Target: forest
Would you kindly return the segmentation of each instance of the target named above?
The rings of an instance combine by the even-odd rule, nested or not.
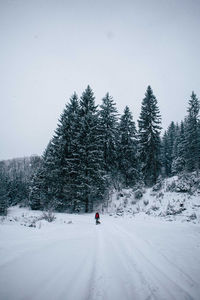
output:
[[[42,156],[34,155],[30,157],[0,161],[0,215],[6,215],[8,207],[18,204],[36,210],[45,210],[50,209],[56,211],[75,213],[84,212],[91,212],[97,207],[104,204],[108,198],[110,189],[135,188],[141,186],[151,187],[163,178],[170,177],[181,173],[198,172],[200,163],[200,127],[199,114],[200,102],[193,91],[188,101],[187,114],[180,124],[172,121],[161,137],[161,116],[157,100],[152,88],[148,86],[141,104],[141,111],[137,122],[133,119],[133,115],[128,106],[125,107],[122,115],[119,114],[114,100],[108,92],[99,106],[95,104],[95,97],[92,88],[88,86],[79,98],[75,92],[69,100],[60,116],[57,127]]]

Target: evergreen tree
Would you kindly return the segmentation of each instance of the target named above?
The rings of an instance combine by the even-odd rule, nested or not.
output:
[[[65,179],[64,192],[67,197],[67,208],[70,208],[70,212],[78,212],[82,210],[82,205],[81,200],[79,196],[80,178],[79,174],[80,172],[80,157],[79,142],[81,126],[80,109],[78,98],[75,93],[71,99],[70,104],[68,108],[68,133],[67,154],[65,157]]]
[[[53,181],[49,179],[52,177],[52,173],[49,167],[48,163],[50,159],[50,154],[52,151],[52,142],[50,141],[45,150],[42,157],[42,162],[41,160],[40,166],[33,175],[32,178],[30,186],[29,199],[29,204],[31,208],[32,209],[34,210],[47,209],[51,202],[52,205],[52,185],[51,187],[52,182]]]
[[[7,215],[7,210],[9,206],[10,198],[8,188],[8,179],[2,170],[0,170],[0,215],[4,215],[3,216]]]
[[[145,183],[149,185],[155,184],[160,172],[161,163],[160,158],[160,147],[161,149],[160,132],[161,128],[160,126],[161,122],[161,118],[159,110],[157,104],[157,100],[153,93],[153,92],[150,86],[148,86],[145,96],[142,102],[140,117],[138,122],[139,128],[138,139],[139,137],[139,153],[141,165],[141,170],[143,174]]]
[[[174,153],[176,137],[176,127],[174,122],[172,121],[169,126],[167,130],[165,138],[167,139],[167,150],[166,148],[167,153],[166,158],[167,156],[167,165],[165,170],[166,174],[167,177],[172,175],[172,163],[174,158],[175,160]]]
[[[185,134],[186,142],[186,150],[187,148],[186,155],[186,169],[189,171],[199,170],[200,154],[200,146],[199,125],[199,112],[200,104],[198,99],[196,95],[192,91],[191,99],[189,100],[188,115],[186,121],[186,130]]]
[[[78,129],[79,105],[77,95],[74,93],[70,99],[69,104],[67,104],[59,120],[58,126],[52,139],[48,145],[43,155],[43,160],[41,166],[33,180],[30,196],[30,201],[31,207],[44,208],[52,208],[61,211],[72,207],[72,203],[74,200],[74,190],[71,186],[72,168],[71,164],[74,157],[74,147]]]
[[[44,170],[41,163],[41,165],[40,168],[34,174],[30,183],[29,202],[29,206],[30,206],[32,210],[39,210],[43,208],[44,208],[44,204],[43,204],[46,198],[46,196],[44,190],[44,179],[45,177]]]
[[[178,123],[176,123],[175,126],[174,140],[172,150],[172,160],[176,159],[178,156],[178,151],[179,137],[179,133],[180,129]]]
[[[167,132],[165,130],[165,132],[162,139],[161,155],[162,167],[162,175],[168,177],[170,176],[171,172],[171,160],[169,148],[169,141]]]
[[[104,163],[105,169],[107,172],[116,169],[117,164],[116,159],[117,161],[117,125],[118,117],[117,119],[118,114],[117,112],[116,105],[111,97],[108,92],[102,100],[102,105],[99,107],[101,108],[100,113],[100,127],[103,146]]]
[[[138,171],[137,152],[137,135],[135,123],[133,119],[132,115],[128,106],[126,106],[124,110],[124,112],[120,119],[119,130],[119,142],[118,155],[119,167],[120,171],[125,179],[125,184],[126,186],[133,185],[135,184],[139,177]]]
[[[174,153],[174,157],[172,162],[171,171],[173,175],[177,174],[181,172],[185,169],[185,151],[186,147],[185,142],[185,133],[184,124],[182,121],[181,124],[178,128],[177,132],[176,133],[176,137],[174,142],[176,150],[176,156]]]
[[[80,201],[84,204],[85,212],[92,211],[96,200],[102,200],[104,192],[103,152],[102,143],[102,138],[100,134],[98,114],[97,113],[97,106],[95,106],[94,97],[92,89],[88,86],[86,90],[83,93],[80,102],[80,110],[81,122],[79,142],[80,165],[79,178],[80,185],[79,189],[79,193]]]
[[[79,131],[80,121],[79,123],[80,114],[78,97],[75,92],[70,99],[70,102],[66,106],[63,113],[60,118],[58,126],[53,139],[53,155],[54,169],[53,173],[55,178],[59,180],[55,181],[56,189],[53,193],[54,197],[54,204],[57,209],[62,210],[68,209],[72,210],[72,205],[75,209],[76,197],[76,191],[74,188],[74,184],[76,180],[75,169],[77,170],[79,164],[79,160],[74,156],[78,154],[77,153],[76,148]]]
[[[185,154],[185,149],[186,147],[185,142],[186,144],[185,135],[185,126],[183,120],[180,125],[179,135],[178,140],[178,144],[177,155],[178,157],[182,157],[184,160]]]

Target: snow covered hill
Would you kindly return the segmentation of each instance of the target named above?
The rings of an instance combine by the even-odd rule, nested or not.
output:
[[[142,187],[135,189],[123,189],[119,191],[114,190],[110,193],[110,197],[106,207],[103,209],[111,215],[115,215],[119,216],[130,215],[136,216],[138,214],[143,213],[170,221],[178,220],[184,222],[200,223],[200,177],[198,177],[194,174],[185,174],[179,177],[175,176],[159,182],[152,188],[147,189]]]
[[[101,215],[101,225],[95,226],[94,214],[74,215],[56,213],[54,221],[49,223],[41,218],[42,212],[35,212],[20,208],[14,207],[9,210],[8,217],[0,222],[0,299],[5,300],[90,300],[113,300],[174,299],[178,300],[187,299],[200,300],[200,225],[187,222],[183,223],[178,221],[168,222],[144,213],[137,214],[134,218],[131,214],[122,217],[105,215]]]

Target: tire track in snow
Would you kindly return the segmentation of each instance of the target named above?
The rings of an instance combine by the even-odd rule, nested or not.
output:
[[[94,234],[92,229],[90,232],[91,236],[86,240],[88,241],[74,247],[73,257],[62,255],[62,263],[60,263],[60,268],[55,275],[51,273],[50,278],[46,279],[46,283],[43,289],[43,292],[41,292],[33,299],[46,299],[48,293],[48,300],[55,300],[55,288],[56,290],[56,299],[59,300],[85,300],[89,299],[90,289],[91,284],[94,272],[94,265],[96,254],[96,247],[94,241]],[[49,289],[52,290],[52,294],[49,294]]]
[[[131,300],[135,299],[139,300],[150,299],[160,299],[154,296],[154,290],[148,283],[143,275],[137,267],[136,263],[130,265],[130,255],[128,255],[121,240],[113,227],[114,226],[106,226],[102,225],[98,227],[97,234],[97,250],[96,255],[97,259],[94,271],[94,275],[93,284],[90,295],[89,300],[122,300]]]
[[[78,236],[51,241],[52,242],[47,241],[41,246],[33,249],[29,249],[5,265],[1,270],[2,275],[0,281],[1,299],[16,300],[25,300],[29,299],[34,300],[42,300],[46,299],[51,300],[84,300],[88,299],[89,285],[91,281],[91,276],[93,269],[94,258],[96,251],[94,241],[93,227],[89,227],[87,232],[83,231],[77,232]],[[8,287],[12,285],[12,290]],[[64,237],[65,232],[63,232]]]
[[[120,228],[126,233],[124,234],[128,234],[132,239],[134,239],[134,235],[135,237],[138,243],[142,243],[143,248],[141,246],[138,248],[142,249],[146,249],[147,246],[149,252],[150,249],[150,251],[155,253],[156,252],[157,257],[161,258],[159,259],[166,262],[164,263],[168,263],[168,267],[170,264],[173,269],[173,275],[177,274],[175,275],[176,278],[180,276],[190,287],[193,287],[198,286],[198,280],[196,281],[194,281],[192,277],[188,274],[180,267],[173,261],[166,256],[158,247],[156,247],[151,243],[147,240],[142,239],[137,233],[135,235],[131,234],[131,232],[125,229]]]
[[[141,238],[139,239],[134,236],[134,234],[129,233],[120,226],[115,224],[113,227],[115,229],[117,237],[120,237],[121,241],[127,247],[124,247],[125,252],[127,255],[131,253],[130,263],[132,263],[134,268],[136,266],[142,273],[144,278],[146,278],[146,282],[151,283],[150,290],[154,286],[153,290],[155,291],[154,297],[158,296],[158,299],[195,299],[199,299],[198,295],[193,291],[194,296],[191,296],[191,281],[189,285],[190,287],[188,292],[188,277],[183,281],[179,281],[179,277],[184,275],[180,272],[177,273],[177,269],[174,268],[173,265],[169,265],[169,262],[164,259],[159,253],[154,250],[152,253],[152,248],[145,242]],[[192,287],[194,283],[192,280]]]

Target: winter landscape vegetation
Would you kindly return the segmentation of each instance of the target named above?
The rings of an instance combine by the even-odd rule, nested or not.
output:
[[[180,124],[172,122],[161,136],[161,117],[157,100],[151,87],[148,86],[141,104],[141,111],[137,125],[133,118],[132,113],[127,105],[121,117],[111,95],[107,93],[98,107],[95,103],[95,98],[91,87],[87,86],[80,98],[75,92],[66,105],[61,115],[56,129],[42,156],[35,156],[1,161],[0,170],[0,192],[1,234],[0,249],[1,253],[0,264],[0,295],[1,299],[115,299],[199,299],[200,295],[199,279],[200,275],[200,177],[199,173],[200,157],[200,129],[199,114],[200,102],[193,91],[188,101],[187,115]],[[94,220],[94,211],[100,211],[101,225],[96,226]]]
[[[0,300],[200,300],[200,74],[200,61],[199,57],[200,41],[200,1],[196,0],[4,0],[0,2],[0,100],[1,104],[0,119]],[[98,212],[101,218],[96,222],[95,217]]]

